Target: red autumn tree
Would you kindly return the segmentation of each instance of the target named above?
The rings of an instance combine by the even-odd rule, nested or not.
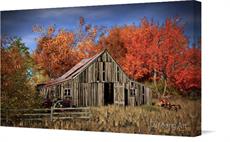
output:
[[[144,81],[142,80],[147,80],[152,72],[157,66],[156,58],[157,52],[157,42],[159,38],[159,27],[152,22],[149,22],[145,17],[141,22],[139,26],[134,26],[136,27],[132,29],[134,30],[125,31],[125,33],[129,36],[124,36],[124,45],[127,49],[127,54],[126,52],[125,60],[122,60],[121,64],[123,65],[125,71],[134,79]]]
[[[184,66],[182,69],[175,71],[174,76],[172,77],[175,81],[173,85],[175,85],[173,86],[181,91],[179,92],[187,93],[185,92],[190,92],[194,90],[200,90],[201,88],[201,49],[196,47],[194,47],[188,49],[185,54],[185,59],[187,60],[184,60],[183,65]],[[200,93],[199,91],[198,93]]]
[[[98,45],[100,48],[104,48],[104,47],[108,49],[109,53],[111,53],[113,58],[115,58],[118,63],[121,63],[121,60],[123,60],[127,52],[127,48],[124,45],[124,37],[126,37],[125,31],[133,30],[132,29],[131,25],[126,27],[116,27],[109,29],[108,34],[108,36],[105,36],[101,37],[98,43]]]
[[[200,88],[199,77],[199,72],[200,68],[199,63],[190,64],[186,61],[190,61],[194,58],[200,61],[200,56],[195,56],[198,54],[193,51],[195,49],[189,47],[187,38],[184,33],[183,29],[183,25],[178,22],[179,20],[178,18],[172,19],[167,19],[162,26],[157,25],[152,21],[148,21],[145,17],[141,21],[139,26],[133,25],[112,28],[109,32],[108,36],[101,38],[100,44],[105,44],[116,59],[128,75],[133,78],[140,81],[153,80],[157,91],[157,82],[162,81],[164,82],[162,94],[166,94],[167,86],[175,87],[183,93],[188,90],[195,87],[199,89]]]

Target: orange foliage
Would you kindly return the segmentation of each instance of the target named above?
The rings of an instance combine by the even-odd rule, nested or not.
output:
[[[87,58],[94,55],[104,48],[107,48],[112,55],[130,77],[136,80],[143,81],[157,79],[157,80],[162,79],[166,81],[168,85],[172,86],[183,92],[194,88],[196,89],[200,89],[201,71],[201,55],[200,57],[201,49],[194,47],[190,48],[188,40],[183,31],[183,25],[180,24],[178,18],[172,19],[166,19],[163,25],[157,24],[144,18],[141,20],[140,25],[135,25],[135,24],[116,27],[109,29],[107,34],[104,34],[99,27],[93,26],[86,24],[84,18],[81,16],[79,23],[80,26],[76,33],[63,30],[59,31],[55,34],[55,28],[51,26],[44,32],[43,36],[39,39],[37,48],[34,55],[34,58],[39,67],[43,68],[52,79],[60,76],[81,60],[83,58]],[[102,36],[98,36],[100,32]],[[39,27],[37,29],[41,31]],[[156,74],[156,79],[154,75],[154,74]]]
[[[53,36],[46,36],[42,37],[39,39],[37,48],[34,54],[34,58],[39,68],[44,69],[45,69],[46,73],[52,78],[54,78],[58,77],[67,71],[77,63],[82,57],[74,52],[75,51],[74,46],[74,34],[70,32],[64,31],[60,31],[57,35]],[[52,30],[48,30],[50,35],[54,33],[50,32]]]
[[[83,58],[88,58],[98,53],[101,49],[98,45],[97,47],[95,41],[98,35],[102,30],[98,27],[91,27],[91,25],[85,23],[84,17],[80,17],[79,22],[80,26],[78,28],[76,33],[72,31],[67,31],[62,29],[56,32],[56,28],[54,26],[50,26],[46,29],[37,25],[33,26],[33,31],[41,33],[41,37],[38,40],[37,48],[34,53],[33,57],[38,67],[38,69],[45,70],[45,73],[51,78],[56,78],[61,76],[76,64]]]
[[[172,19],[167,19],[164,24],[165,25],[160,26],[156,24],[152,21],[149,21],[145,18],[143,18],[139,26],[133,25],[112,28],[109,32],[108,36],[101,38],[99,44],[101,45],[105,44],[113,56],[117,60],[124,70],[131,78],[142,81],[153,80],[154,73],[157,73],[157,80],[162,78],[167,81],[168,84],[175,87],[183,92],[191,88],[196,88],[200,89],[200,78],[201,80],[200,72],[201,68],[200,64],[201,58],[199,55],[201,51],[200,52],[200,48],[189,48],[188,44],[188,40],[184,34],[183,29],[183,25],[178,24],[178,18]],[[193,60],[197,60],[197,62],[189,63]]]
[[[171,77],[175,80],[174,87],[178,88],[181,92],[185,92],[190,90],[193,89],[200,89],[201,87],[201,52],[200,48],[189,48],[185,54],[185,59],[183,63],[184,67],[182,69],[178,70],[175,72],[173,77]]]

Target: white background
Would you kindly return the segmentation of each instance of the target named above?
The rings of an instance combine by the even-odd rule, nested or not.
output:
[[[203,1],[202,2],[202,100],[202,136],[192,138],[186,137],[164,136],[130,134],[105,133],[97,132],[68,131],[40,129],[18,128],[14,128],[0,127],[0,141],[42,141],[54,141],[56,142],[63,141],[67,142],[80,141],[100,142],[105,141],[113,142],[126,141],[137,141],[141,142],[154,141],[168,141],[172,142],[174,141],[178,142],[183,141],[189,142],[190,141],[213,141],[226,142],[230,141],[230,74],[230,43],[229,45],[230,37],[230,5],[227,0],[215,0]],[[160,0],[116,0],[111,1],[105,0],[99,0],[96,2],[92,0],[0,0],[0,10],[26,9],[41,8],[77,6],[94,5],[120,4],[125,3],[156,2]]]

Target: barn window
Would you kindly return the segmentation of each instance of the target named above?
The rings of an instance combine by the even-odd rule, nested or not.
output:
[[[131,88],[134,88],[134,85],[132,81],[131,84]]]
[[[135,96],[135,89],[130,89],[130,94],[131,96]]]
[[[134,84],[135,83],[131,82],[130,93],[131,96],[135,96],[135,89]]]
[[[66,88],[64,91],[64,96],[66,97],[70,97],[71,96],[70,89],[71,88]]]

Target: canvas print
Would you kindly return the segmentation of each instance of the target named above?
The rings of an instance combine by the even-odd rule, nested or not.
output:
[[[1,11],[1,126],[56,129],[90,131],[145,134],[162,135],[197,136],[201,134],[201,3],[196,1],[179,1],[177,2],[165,2],[133,4],[79,7],[21,10]]]

